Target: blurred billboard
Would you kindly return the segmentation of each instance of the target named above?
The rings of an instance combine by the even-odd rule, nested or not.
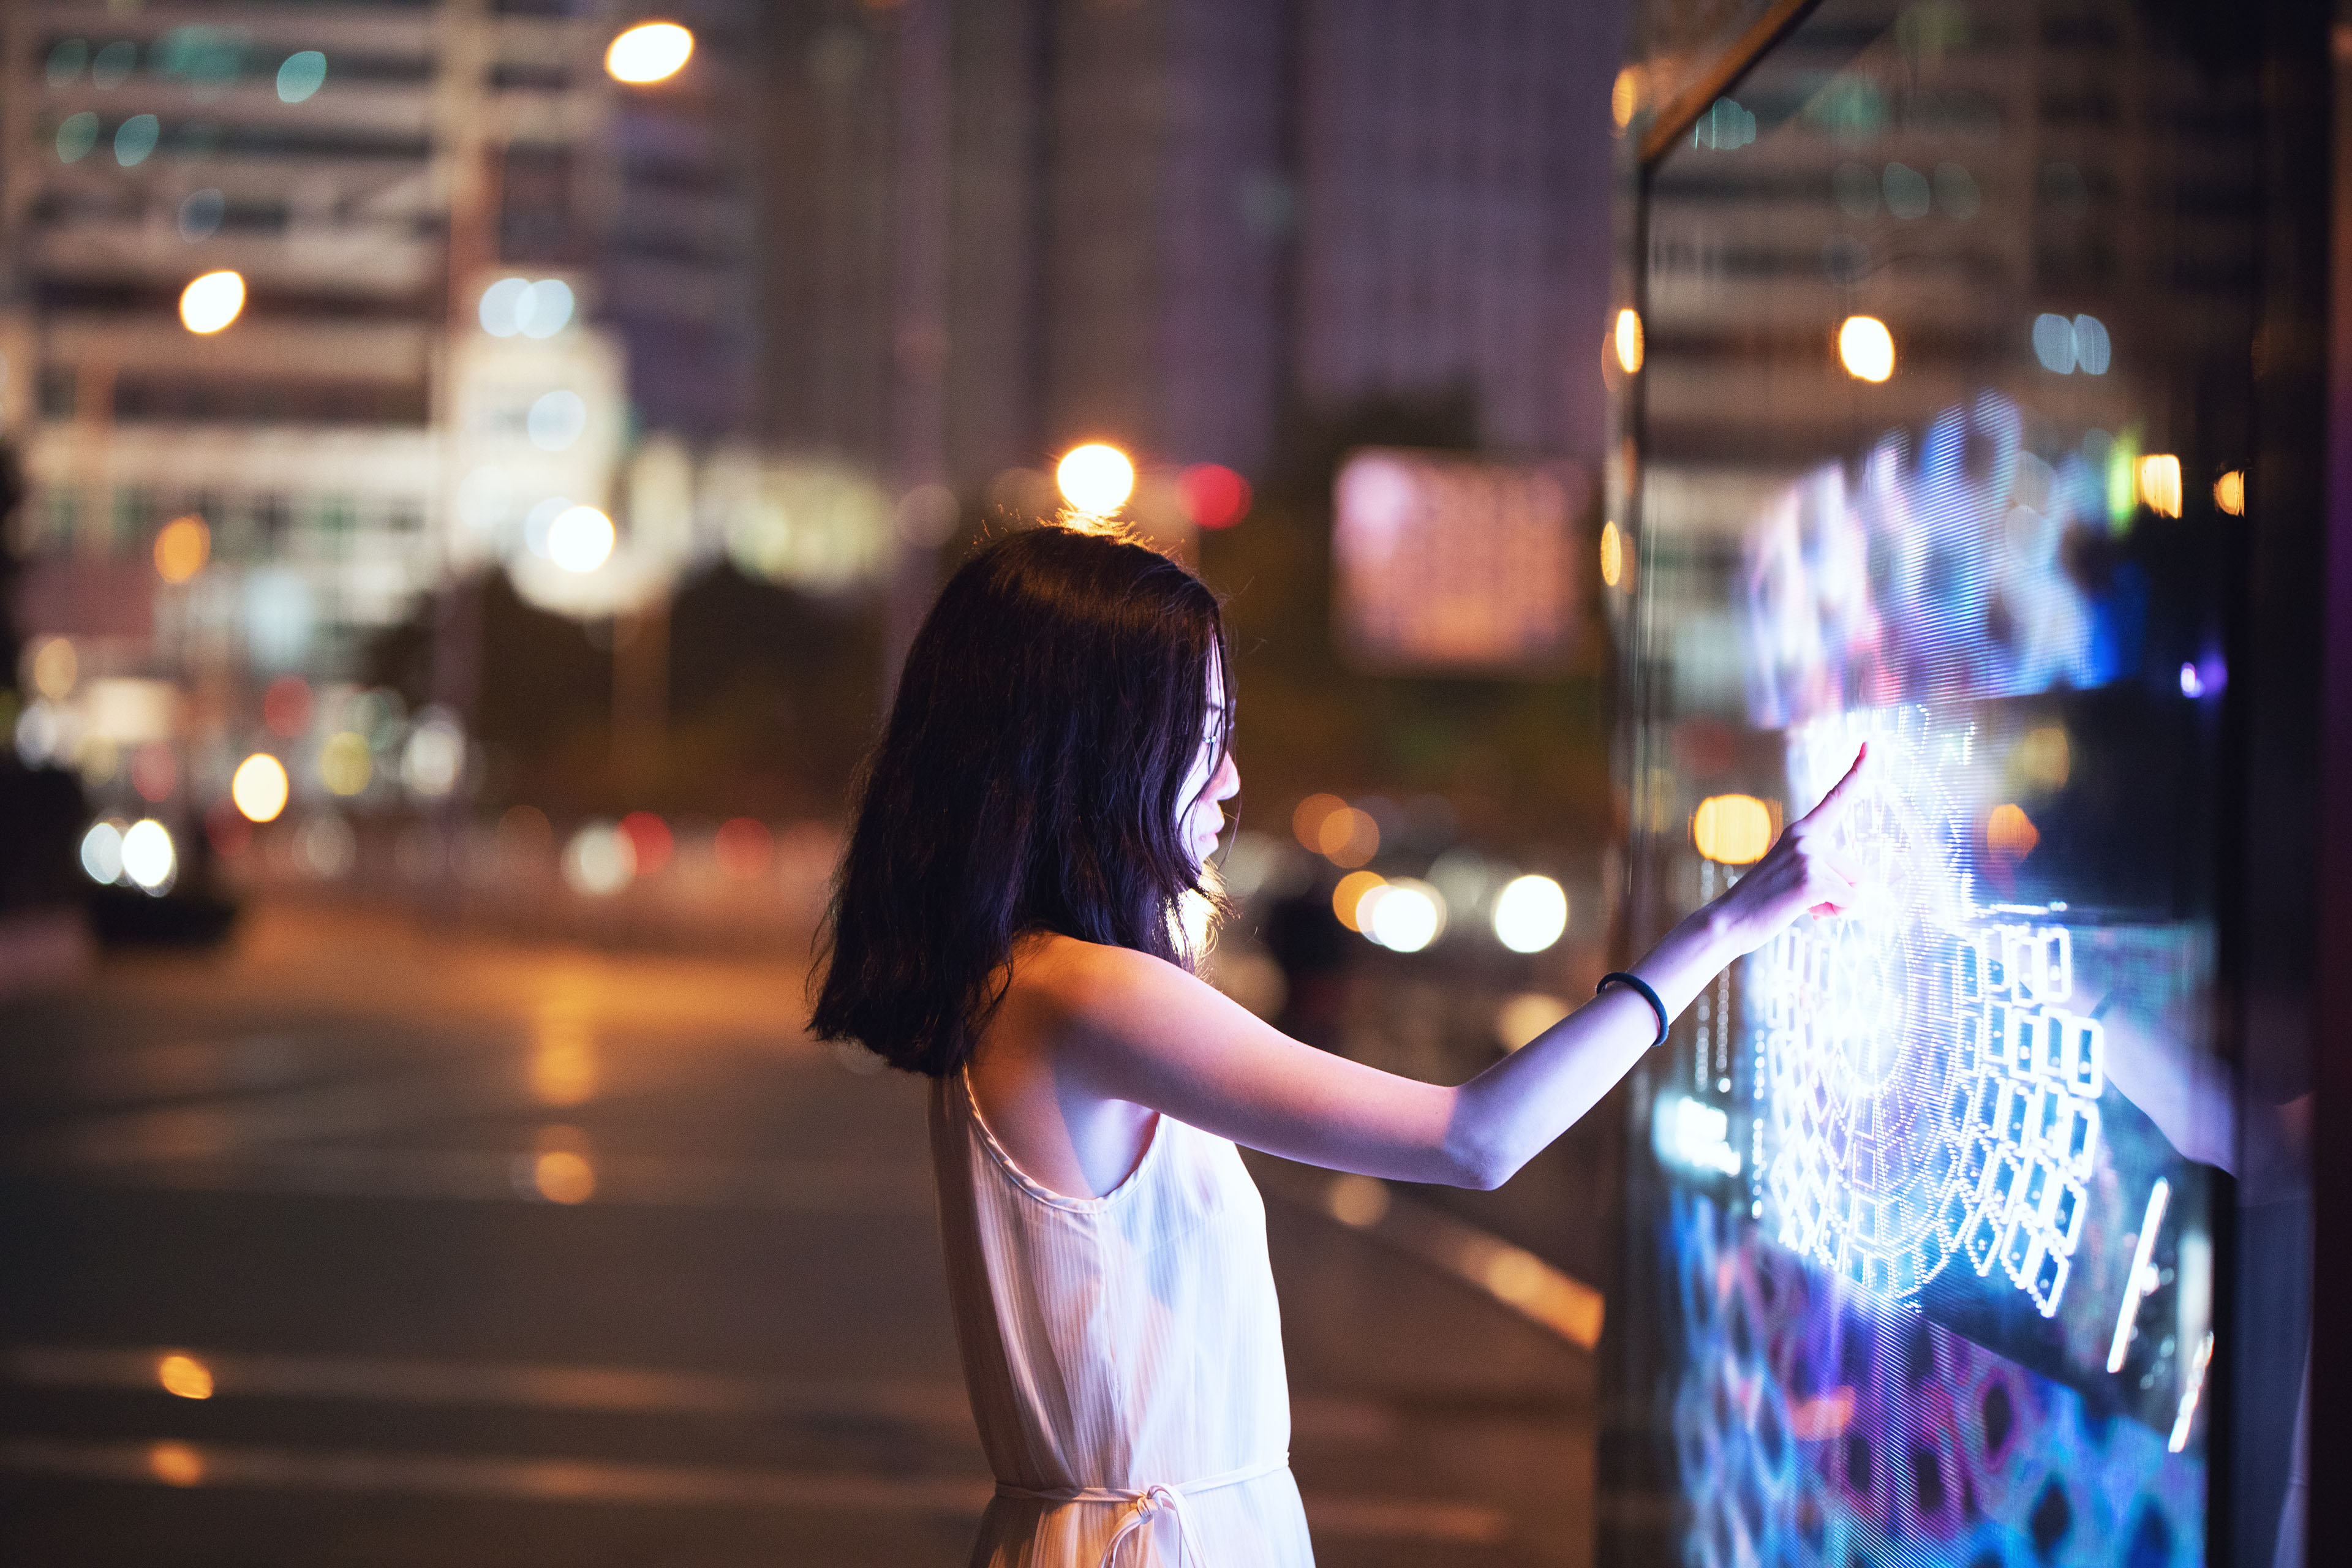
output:
[[[1333,550],[1335,634],[1343,651],[1364,667],[1396,673],[1539,674],[1559,672],[1581,647],[1585,595],[1576,533],[1591,488],[1584,471],[1569,462],[1516,463],[1391,448],[1363,448],[1344,461],[1335,483]]]

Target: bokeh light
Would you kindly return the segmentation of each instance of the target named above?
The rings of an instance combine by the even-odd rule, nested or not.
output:
[[[2136,469],[2137,490],[2139,500],[2158,515],[2178,519],[2182,513],[2182,479],[2180,460],[2176,454],[2151,454],[2139,458]]]
[[[1638,109],[1642,76],[1638,67],[1629,66],[1622,68],[1613,80],[1611,95],[1612,121],[1621,131],[1629,127]]]
[[[2243,471],[2233,469],[2224,473],[2214,482],[2213,494],[2216,506],[2226,515],[2243,516],[2245,509],[2246,477]]]
[[[1199,528],[1218,530],[1233,526],[1248,514],[1254,497],[1248,480],[1236,471],[1219,464],[1206,463],[1189,466],[1179,476],[1176,483],[1189,516]]]
[[[70,163],[78,162],[94,148],[100,124],[95,112],[84,110],[67,116],[58,125],[54,142],[56,153],[61,162]]]
[[[634,878],[636,870],[633,842],[614,823],[593,821],[578,829],[565,846],[562,859],[562,874],[567,886],[583,896],[600,898],[620,893]]]
[[[153,153],[160,136],[160,122],[157,116],[151,113],[131,116],[119,125],[112,144],[119,165],[126,167],[137,166]]]
[[[602,566],[612,554],[616,538],[612,520],[596,508],[583,505],[572,507],[555,517],[548,526],[547,556],[564,571],[585,574]]]
[[[1614,355],[1621,369],[1629,375],[1639,373],[1644,361],[1645,348],[1643,328],[1640,314],[1631,307],[1622,309],[1615,317],[1612,336]]]
[[[246,284],[241,275],[235,270],[224,269],[203,274],[191,281],[183,291],[179,304],[180,318],[188,331],[202,335],[218,332],[232,324],[241,313],[246,302]]]
[[[671,22],[647,22],[627,29],[614,39],[605,56],[605,69],[617,80],[635,86],[665,80],[684,67],[693,52],[694,37],[688,29]]]
[[[1528,954],[1552,947],[1565,931],[1570,908],[1564,889],[1549,877],[1532,874],[1519,877],[1506,885],[1496,900],[1491,922],[1498,941],[1511,951]]]
[[[281,101],[291,104],[306,101],[319,91],[326,79],[328,62],[323,53],[314,50],[305,50],[289,55],[279,67],[276,79],[277,93]]]
[[[343,731],[329,736],[320,749],[317,768],[320,782],[333,795],[349,798],[364,791],[373,776],[373,761],[366,737],[353,731]]]
[[[153,547],[153,559],[158,574],[168,584],[178,584],[187,583],[205,568],[209,556],[210,532],[203,519],[191,513],[173,520],[158,531]]]
[[[79,845],[79,855],[80,865],[91,880],[103,885],[117,882],[123,873],[121,825],[110,820],[100,820],[87,830]]]
[[[1600,570],[1604,585],[1611,588],[1618,587],[1622,578],[1623,549],[1622,533],[1613,521],[1605,521],[1600,541]]]
[[[121,873],[144,891],[158,896],[169,890],[176,877],[177,857],[172,836],[163,824],[152,818],[142,818],[122,834],[121,844]]]
[[[1568,1003],[1559,996],[1542,993],[1521,993],[1507,998],[1498,1007],[1493,1025],[1496,1042],[1506,1052],[1520,1049],[1546,1032],[1571,1011]]]
[[[453,717],[445,711],[427,710],[411,732],[402,754],[401,771],[403,782],[413,794],[431,800],[449,795],[462,777],[467,752],[464,731]]]
[[[156,1370],[157,1381],[163,1390],[178,1397],[198,1400],[211,1398],[215,1389],[214,1375],[201,1361],[184,1353],[174,1352],[160,1357]]]
[[[1376,873],[1360,869],[1342,877],[1334,889],[1331,901],[1334,914],[1348,930],[1359,931],[1362,930],[1361,905],[1368,895],[1386,885],[1386,879]]]
[[[1401,953],[1423,951],[1444,932],[1446,913],[1442,895],[1429,883],[1410,879],[1400,879],[1387,884],[1376,900],[1368,898],[1358,909],[1366,934],[1381,945]]]
[[[299,676],[286,675],[275,679],[265,690],[262,704],[263,723],[273,732],[283,738],[292,739],[304,733],[310,724],[314,708],[313,694],[308,682]]]
[[[671,830],[660,816],[650,811],[629,812],[619,822],[618,830],[627,837],[631,847],[635,874],[639,877],[650,877],[659,872],[673,858],[675,841]]]
[[[1895,367],[1895,349],[1890,331],[1883,321],[1872,316],[1857,315],[1845,319],[1837,334],[1838,355],[1844,369],[1853,378],[1872,383],[1883,383],[1890,378]]]
[[[520,334],[537,339],[549,339],[569,323],[576,303],[570,286],[560,279],[543,279],[534,282],[517,277],[502,278],[486,287],[478,304],[478,318],[482,328],[492,336],[505,338]]]
[[[1725,865],[1742,866],[1759,860],[1772,844],[1771,810],[1763,801],[1746,795],[1735,794],[1707,797],[1699,804],[1692,817],[1692,838],[1701,856]]]
[[[1102,443],[1087,443],[1072,449],[1059,463],[1055,479],[1063,497],[1074,510],[1089,516],[1108,516],[1119,509],[1133,492],[1136,476],[1132,461],[1117,447]]]
[[[142,743],[132,752],[129,773],[135,793],[151,804],[160,804],[171,796],[178,785],[178,760],[170,742],[159,740]]]
[[[2039,830],[2021,806],[2011,803],[2000,805],[1991,812],[1986,826],[1986,844],[1995,856],[2013,862],[2023,859],[2037,847],[2041,837]]]
[[[584,400],[576,393],[565,388],[546,393],[533,403],[526,417],[526,434],[533,446],[551,453],[568,449],[578,441],[587,426],[587,409]]]
[[[250,822],[264,823],[275,820],[283,811],[289,796],[289,779],[279,759],[268,752],[255,752],[244,760],[233,773],[230,795],[238,812]]]
[[[720,825],[713,840],[713,856],[722,874],[730,879],[750,881],[765,875],[773,860],[773,835],[765,824],[751,817],[736,817]]]
[[[584,1154],[567,1149],[554,1149],[537,1154],[532,1167],[533,1183],[538,1193],[549,1202],[570,1205],[586,1202],[594,1194],[596,1180],[593,1164]]]
[[[31,671],[34,687],[40,696],[53,701],[62,700],[70,695],[79,679],[79,657],[74,643],[66,637],[52,637],[41,643],[34,657]]]
[[[156,1479],[169,1486],[186,1488],[200,1484],[206,1471],[202,1455],[186,1444],[171,1440],[161,1440],[151,1445],[147,1452],[148,1469]]]

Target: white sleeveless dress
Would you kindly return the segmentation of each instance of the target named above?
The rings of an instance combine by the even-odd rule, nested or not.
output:
[[[935,1081],[929,1119],[949,1288],[978,1434],[998,1483],[971,1559],[974,1568],[1312,1568],[1304,1511],[1287,1464],[1290,1412],[1262,1201],[1234,1145],[1161,1114],[1142,1161],[1120,1186],[1099,1199],[1056,1195],[1023,1173],[985,1124],[961,1071]]]

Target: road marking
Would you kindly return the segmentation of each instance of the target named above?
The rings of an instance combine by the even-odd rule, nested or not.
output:
[[[572,1458],[354,1450],[310,1451],[254,1446],[198,1444],[176,1440],[95,1442],[13,1438],[0,1441],[0,1469],[66,1479],[121,1483],[346,1492],[380,1492],[637,1505],[756,1507],[807,1511],[945,1513],[976,1520],[994,1490],[988,1478],[908,1478],[642,1464]],[[1311,1529],[1327,1536],[1492,1543],[1507,1538],[1508,1522],[1500,1510],[1460,1501],[1309,1496],[1304,1500]]]

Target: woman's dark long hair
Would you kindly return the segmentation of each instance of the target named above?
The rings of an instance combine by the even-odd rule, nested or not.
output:
[[[899,1068],[940,1077],[961,1068],[1001,997],[1014,941],[1034,931],[1132,949],[1189,965],[1192,960],[1177,918],[1181,900],[1202,883],[1181,837],[1179,792],[1207,738],[1220,763],[1230,736],[1230,710],[1213,732],[1207,687],[1213,656],[1231,679],[1224,624],[1215,595],[1188,570],[1164,555],[1097,528],[1045,525],[985,545],[953,575],[913,641],[885,733],[863,772],[856,822],[824,927],[827,961],[810,1026],[821,1039],[855,1039]]]

